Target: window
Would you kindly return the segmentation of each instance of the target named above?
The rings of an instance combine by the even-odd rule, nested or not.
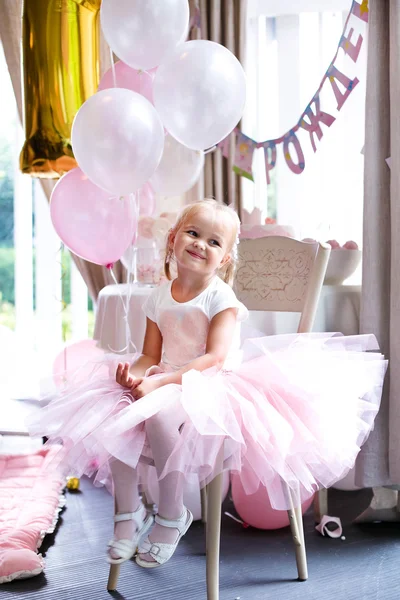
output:
[[[24,141],[12,87],[3,51],[0,43],[0,83],[2,92],[0,120],[0,331],[3,350],[8,344],[7,340],[11,340],[19,361],[24,353],[24,373],[27,379],[30,375],[47,376],[51,371],[53,361],[65,342],[71,342],[87,338],[93,330],[94,320],[92,311],[88,312],[88,299],[87,288],[72,260],[68,251],[64,249],[52,226],[48,203],[39,180],[20,173],[18,166],[19,154]],[[7,371],[8,360],[11,368],[16,361],[11,352],[4,352],[3,373]]]
[[[330,85],[326,83],[321,93],[321,108],[336,118],[330,129],[322,124],[323,138],[316,141],[317,151],[313,153],[307,131],[298,132],[305,158],[305,169],[301,175],[294,175],[287,167],[279,147],[276,167],[272,172],[271,183],[268,187],[266,183],[263,149],[256,149],[254,159],[255,183],[243,181],[244,208],[251,211],[253,205],[263,210],[263,216],[276,217],[280,224],[294,226],[297,238],[312,237],[324,241],[335,238],[342,244],[348,240],[354,240],[361,246],[362,238],[363,159],[361,152],[364,142],[364,116],[366,65],[366,45],[365,26],[354,19],[355,38],[360,31],[364,37],[362,49],[356,64],[340,50],[335,65],[351,78],[356,76],[360,81],[338,113]],[[243,121],[243,132],[258,142],[284,135],[296,123],[317,89],[336,51],[347,15],[351,5],[351,0],[249,0],[247,31],[247,47],[245,67],[248,79],[248,100]]]

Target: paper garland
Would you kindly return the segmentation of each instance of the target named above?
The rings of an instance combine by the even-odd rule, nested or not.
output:
[[[360,33],[354,44],[353,38],[354,28],[347,29],[351,17],[357,18],[366,23],[368,22],[368,0],[362,0],[361,4],[354,0],[346,20],[336,52],[317,90],[301,115],[296,125],[279,138],[258,142],[245,135],[237,128],[226,138],[217,145],[222,149],[223,156],[228,157],[231,137],[235,136],[235,153],[233,171],[253,181],[252,165],[253,155],[255,148],[264,148],[264,153],[267,184],[271,182],[270,172],[275,168],[277,160],[277,146],[283,144],[283,154],[287,165],[294,174],[301,174],[305,168],[305,160],[303,150],[297,134],[299,130],[308,131],[312,150],[317,152],[317,140],[321,141],[323,134],[322,125],[329,127],[336,121],[334,116],[322,110],[320,94],[324,85],[329,82],[337,104],[336,108],[339,112],[348,98],[359,82],[358,78],[351,79],[334,65],[341,48],[356,64],[364,39]]]

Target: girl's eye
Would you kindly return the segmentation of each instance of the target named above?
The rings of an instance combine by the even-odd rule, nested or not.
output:
[[[194,230],[190,230],[186,232],[190,235],[194,235],[192,236],[197,237],[197,232],[193,231]]]
[[[212,245],[220,246],[219,242],[216,240],[210,240],[209,244],[210,243]]]

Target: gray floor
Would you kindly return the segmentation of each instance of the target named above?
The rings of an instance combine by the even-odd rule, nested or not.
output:
[[[324,538],[314,530],[313,516],[310,512],[305,518],[305,528],[309,567],[309,581],[298,583],[291,537],[288,529],[271,532],[245,529],[224,515],[222,526],[220,600],[284,600],[322,599],[327,600],[388,600],[400,598],[400,526],[390,524],[355,526],[350,521],[369,504],[370,492],[341,492],[334,490],[330,492],[330,513],[342,517],[346,541]],[[25,600],[110,599],[110,594],[105,590],[108,571],[104,558],[105,546],[111,534],[112,499],[104,489],[94,488],[88,480],[83,480],[80,493],[67,493],[67,507],[62,514],[56,533],[46,538],[42,547],[46,557],[45,574],[29,580],[17,581],[0,586],[1,599]],[[203,525],[196,521],[182,541],[174,557],[167,565],[155,570],[140,569],[132,562],[123,564],[118,590],[111,597],[128,600],[134,599],[187,600],[205,600],[205,562]],[[226,509],[233,510],[228,501]]]

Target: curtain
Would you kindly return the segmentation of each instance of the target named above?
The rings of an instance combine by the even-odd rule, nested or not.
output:
[[[192,29],[190,39],[207,39],[225,45],[242,63],[244,58],[247,4],[247,0],[199,0],[191,2],[191,15],[198,9],[201,17],[201,31],[197,28]],[[233,172],[234,140],[232,140],[228,159],[223,158],[220,148],[206,155],[204,174],[200,180],[186,195],[185,202],[192,202],[207,197],[213,197],[218,201],[233,205],[240,216],[242,207],[240,177]]]
[[[0,0],[0,36],[12,83],[16,100],[19,117],[22,123],[23,106],[21,80],[21,30],[22,0]],[[84,260],[71,253],[74,260],[88,288],[89,294],[95,302],[99,291],[105,286],[114,281],[106,268]],[[101,35],[100,40],[100,70],[102,75],[108,69],[111,63],[110,50]],[[52,180],[41,179],[41,184],[48,200],[56,181]],[[122,281],[125,276],[125,270],[119,261],[113,268],[117,281]]]
[[[400,301],[400,172],[398,168],[400,158],[400,0],[371,0],[369,4],[368,64],[367,73],[364,202],[363,278],[360,332],[373,332],[377,337],[381,350],[389,360],[389,368],[385,382],[381,408],[375,423],[375,427],[361,451],[356,468],[356,484],[365,487],[395,485],[400,483]],[[391,156],[391,171],[384,160]]]

